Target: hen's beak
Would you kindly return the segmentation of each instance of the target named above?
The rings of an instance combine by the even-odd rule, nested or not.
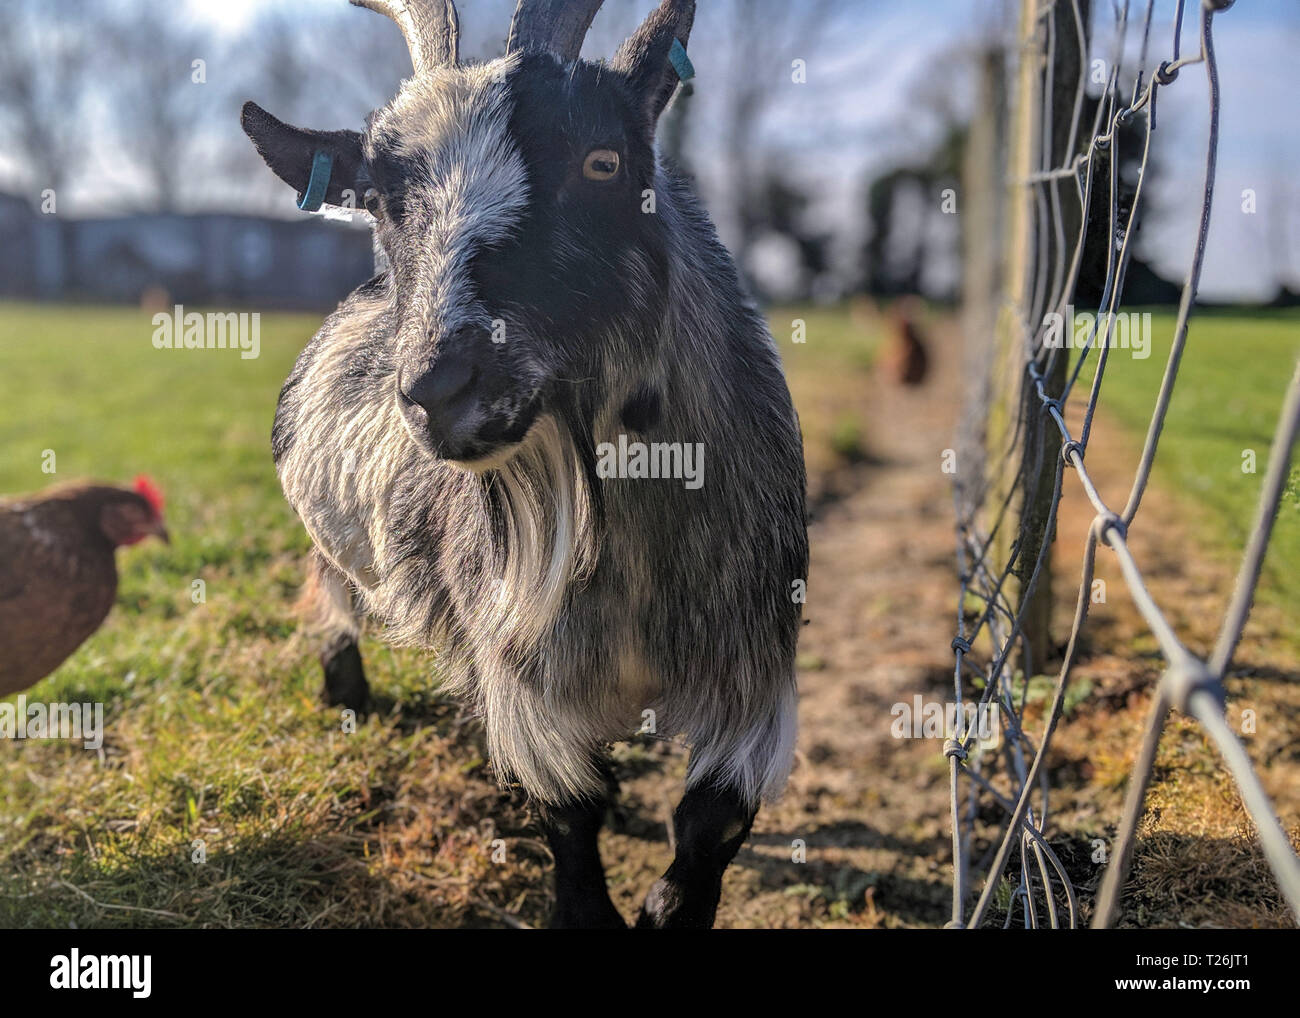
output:
[[[169,534],[165,526],[161,520],[156,520],[151,525],[149,529],[149,534],[158,537],[166,544],[170,545],[170,539]]]

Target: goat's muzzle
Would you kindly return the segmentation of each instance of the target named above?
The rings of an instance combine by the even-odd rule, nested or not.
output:
[[[451,334],[438,343],[432,356],[416,356],[401,361],[396,376],[396,399],[409,433],[427,453],[477,472],[510,456],[525,436],[539,410],[540,398],[532,388],[521,389],[512,372],[506,371],[480,329],[467,328]]]
[[[472,442],[477,421],[479,367],[466,354],[448,350],[422,369],[398,371],[398,392],[405,418],[419,439],[426,443],[437,456],[457,460]]]

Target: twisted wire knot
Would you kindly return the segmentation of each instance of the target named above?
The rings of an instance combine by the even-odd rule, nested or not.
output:
[[[1127,526],[1119,515],[1111,510],[1106,512],[1099,513],[1095,519],[1099,539],[1109,547],[1114,547],[1107,535],[1107,531],[1115,531],[1120,539],[1127,539]]]

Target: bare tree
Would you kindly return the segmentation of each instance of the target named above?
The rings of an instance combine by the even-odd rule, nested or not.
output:
[[[754,243],[773,223],[769,198],[798,185],[784,171],[790,152],[789,140],[773,139],[770,129],[774,121],[790,112],[799,94],[794,91],[835,62],[831,57],[860,48],[853,34],[845,42],[845,19],[862,14],[862,7],[837,0],[812,0],[796,4],[780,0],[731,0],[705,12],[696,45],[697,58],[716,70],[708,78],[708,91],[713,94],[708,113],[694,118],[693,131],[709,131],[710,138],[694,137],[688,148],[719,153],[718,178],[704,185],[707,201],[726,226],[729,242],[742,268],[749,264]],[[852,82],[840,70],[837,89]]]
[[[219,91],[222,85],[208,83],[209,70],[220,65],[217,40],[171,6],[134,2],[115,9],[99,40],[96,69],[110,103],[110,127],[121,156],[136,169],[146,189],[138,204],[160,211],[176,211],[181,205],[186,179],[202,178],[202,168],[192,160],[192,148],[215,112],[210,89]]]
[[[48,188],[61,195],[86,152],[86,133],[79,117],[88,78],[89,37],[77,22],[77,6],[67,0],[10,0],[5,6],[5,28],[0,34],[0,138],[5,154],[17,163],[17,173],[23,185],[38,192]]]

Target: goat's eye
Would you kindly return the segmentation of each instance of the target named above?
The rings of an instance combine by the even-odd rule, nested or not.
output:
[[[583,164],[583,174],[586,179],[597,181],[608,181],[617,175],[620,165],[620,157],[616,151],[608,149],[595,149],[587,154]]]
[[[382,205],[381,196],[378,190],[372,187],[364,192],[362,199],[365,210],[377,219],[381,217],[382,213]]]

